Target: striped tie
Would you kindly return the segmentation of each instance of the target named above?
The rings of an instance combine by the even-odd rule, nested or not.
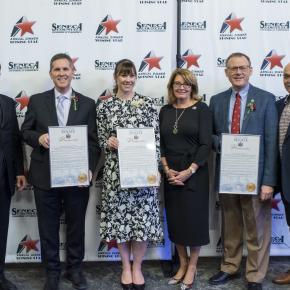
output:
[[[64,126],[66,125],[65,122],[64,104],[64,102],[66,98],[65,96],[58,96],[57,99],[58,99],[57,108],[57,114],[58,122],[59,126]]]

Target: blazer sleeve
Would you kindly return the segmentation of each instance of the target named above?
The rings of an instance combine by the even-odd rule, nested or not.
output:
[[[208,107],[205,103],[202,103],[201,112],[200,110],[199,119],[199,146],[197,151],[193,162],[200,166],[203,166],[207,161],[211,150],[212,144],[212,114]]]
[[[278,117],[277,110],[275,102],[275,98],[272,94],[269,99],[264,117],[264,158],[264,173],[262,179],[262,185],[275,186],[277,177],[277,165],[276,160],[277,162],[278,144],[277,140],[278,132]]]
[[[38,147],[40,146],[39,142],[39,138],[43,133],[36,131],[36,124],[37,110],[36,99],[33,95],[30,99],[27,109],[27,112],[26,112],[24,121],[21,127],[22,136],[24,141],[29,145],[34,148]]]
[[[213,96],[210,100],[210,104],[209,106],[210,110],[212,113],[212,125],[211,123],[212,129],[212,146],[213,150],[217,153],[220,153],[221,147],[221,140],[220,135],[218,135],[216,128],[215,115],[215,111],[214,98]]]

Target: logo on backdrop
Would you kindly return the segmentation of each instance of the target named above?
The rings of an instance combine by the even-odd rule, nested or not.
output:
[[[141,78],[165,78],[165,72],[162,72],[161,69],[160,63],[163,58],[163,56],[156,56],[155,52],[154,51],[150,51],[143,59],[141,62],[141,64],[138,71],[138,77]]]
[[[11,72],[24,72],[35,71],[39,71],[39,61],[33,62],[21,62],[23,63],[17,62],[12,62],[12,61],[8,63],[8,70]]]
[[[11,208],[11,216],[16,218],[17,217],[22,217],[20,218],[27,217],[35,217],[37,216],[37,212],[36,208],[19,208],[13,207],[15,208]]]
[[[29,97],[25,91],[23,89],[15,98],[16,103],[17,101],[16,109],[16,113],[18,118],[24,118],[25,116],[25,110],[23,109],[27,108],[29,101]]]
[[[204,0],[182,0],[183,3],[204,3]]]
[[[136,31],[139,32],[166,32],[167,23],[166,22],[160,23],[143,23],[139,21],[136,25]]]
[[[284,215],[283,212],[280,211],[279,205],[281,201],[281,198],[277,199],[277,198],[273,199],[271,201],[272,214],[272,218],[275,220],[282,220],[284,219]]]
[[[108,61],[102,61],[98,59],[96,59],[94,63],[95,63],[95,70],[114,70],[116,65],[116,62]]]
[[[37,239],[31,239],[30,235],[28,234],[23,237],[23,239],[19,242],[16,255],[17,260],[28,261],[42,260],[41,259],[41,255],[39,251],[39,240]]]
[[[37,22],[35,21],[30,21],[24,16],[17,21],[12,30],[10,37],[10,43],[13,44],[23,44],[38,43],[38,37],[34,36],[34,32],[32,28],[32,26]]]
[[[224,68],[226,67],[226,58],[218,57],[217,60],[217,67]]]
[[[75,5],[82,5],[82,0],[53,0],[53,2],[55,6],[59,5],[60,6]]]
[[[167,4],[168,2],[168,0],[139,0],[139,3],[142,4],[148,5],[157,4]]]
[[[204,74],[204,70],[200,69],[199,63],[198,61],[201,56],[200,54],[194,54],[191,49],[189,49],[185,51],[185,52],[181,57],[182,60],[181,67],[186,67],[186,68],[191,70],[196,76],[203,76]]]
[[[290,29],[290,21],[281,22],[277,22],[271,21],[273,22],[265,21],[261,20],[260,23],[260,30],[263,31],[289,31]]]
[[[244,17],[240,17],[240,18],[235,15],[235,13],[231,13],[224,21],[221,27],[220,32],[220,40],[244,40],[247,38],[247,34],[243,31],[241,24],[241,23],[244,19]]]
[[[61,24],[53,23],[51,27],[51,32],[54,33],[64,33],[77,34],[82,33],[82,23],[74,24]]]
[[[107,15],[100,23],[97,30],[96,34],[95,41],[100,42],[122,42],[123,40],[123,36],[119,34],[118,26],[121,20],[114,20],[111,15]]]
[[[113,240],[108,242],[104,241],[101,241],[98,248],[98,258],[104,258],[115,259],[120,257],[119,254],[119,253],[116,240]]]
[[[277,54],[276,50],[273,49],[267,54],[262,63],[260,70],[260,76],[265,77],[281,77],[282,75],[283,66],[281,60],[286,56]]]
[[[207,25],[206,20],[202,20],[204,21],[182,21],[181,24],[181,30],[193,30],[191,31],[200,30],[206,30]]]
[[[76,62],[77,62],[79,58],[77,57],[72,57],[73,67],[74,71],[74,75],[73,79],[76,80],[80,80],[81,78],[81,73],[77,71]]]

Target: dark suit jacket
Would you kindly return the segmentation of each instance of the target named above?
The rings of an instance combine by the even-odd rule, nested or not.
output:
[[[15,104],[14,100],[4,95],[0,95],[0,105],[2,112],[2,117],[0,121],[0,171],[2,176],[5,170],[7,170],[8,178],[9,192],[12,196],[15,190],[16,175],[24,175],[23,164],[23,155],[21,142],[18,124],[15,109]]]
[[[29,172],[29,181],[32,185],[45,190],[51,189],[50,188],[49,150],[39,145],[39,137],[43,134],[48,133],[48,126],[58,126],[58,122],[55,101],[54,89],[31,96],[25,118],[21,128],[24,141],[28,144],[33,147]],[[74,92],[77,99],[77,110],[74,109],[74,105],[72,100],[68,118],[67,125],[88,125],[89,169],[94,172],[100,153],[100,149],[98,145],[96,122],[96,112],[95,101],[76,92]]]
[[[265,185],[272,186],[276,186],[276,172],[277,140],[278,118],[275,103],[275,96],[272,94],[251,85],[250,84],[246,105],[253,99],[256,105],[256,110],[248,112],[246,107],[242,125],[241,134],[255,134],[261,136],[260,141],[259,172],[258,177],[258,186]],[[219,153],[220,143],[222,133],[229,133],[229,107],[232,90],[228,88],[228,90],[213,96],[210,101],[210,108],[213,113],[213,118],[214,122],[213,126],[214,130],[213,141],[215,151]],[[219,167],[219,159],[217,164]],[[216,175],[219,176],[219,171]]]
[[[283,192],[284,196],[289,203],[290,201],[290,169],[290,126],[289,124],[288,128],[282,147],[282,157],[281,159],[280,152],[279,150],[278,166],[279,164],[278,170],[279,174],[278,175],[278,185],[279,189]],[[277,106],[279,121],[281,117],[281,115],[285,106],[285,102],[286,98],[283,98],[276,103]]]

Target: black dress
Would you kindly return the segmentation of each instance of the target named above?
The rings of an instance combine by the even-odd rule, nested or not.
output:
[[[164,192],[166,213],[170,240],[177,244],[188,246],[201,246],[209,243],[209,223],[208,219],[209,203],[209,182],[207,160],[211,150],[212,126],[212,118],[211,113],[207,105],[200,101],[198,103],[185,109],[178,122],[178,133],[173,135],[173,126],[176,119],[176,109],[171,105],[166,105],[161,109],[160,114],[161,152],[161,157],[165,157],[170,168],[179,171],[187,169],[190,165],[193,162],[199,165],[199,169],[186,181],[184,186],[175,186],[168,183],[166,177]],[[182,113],[183,109],[177,109],[177,118]]]

